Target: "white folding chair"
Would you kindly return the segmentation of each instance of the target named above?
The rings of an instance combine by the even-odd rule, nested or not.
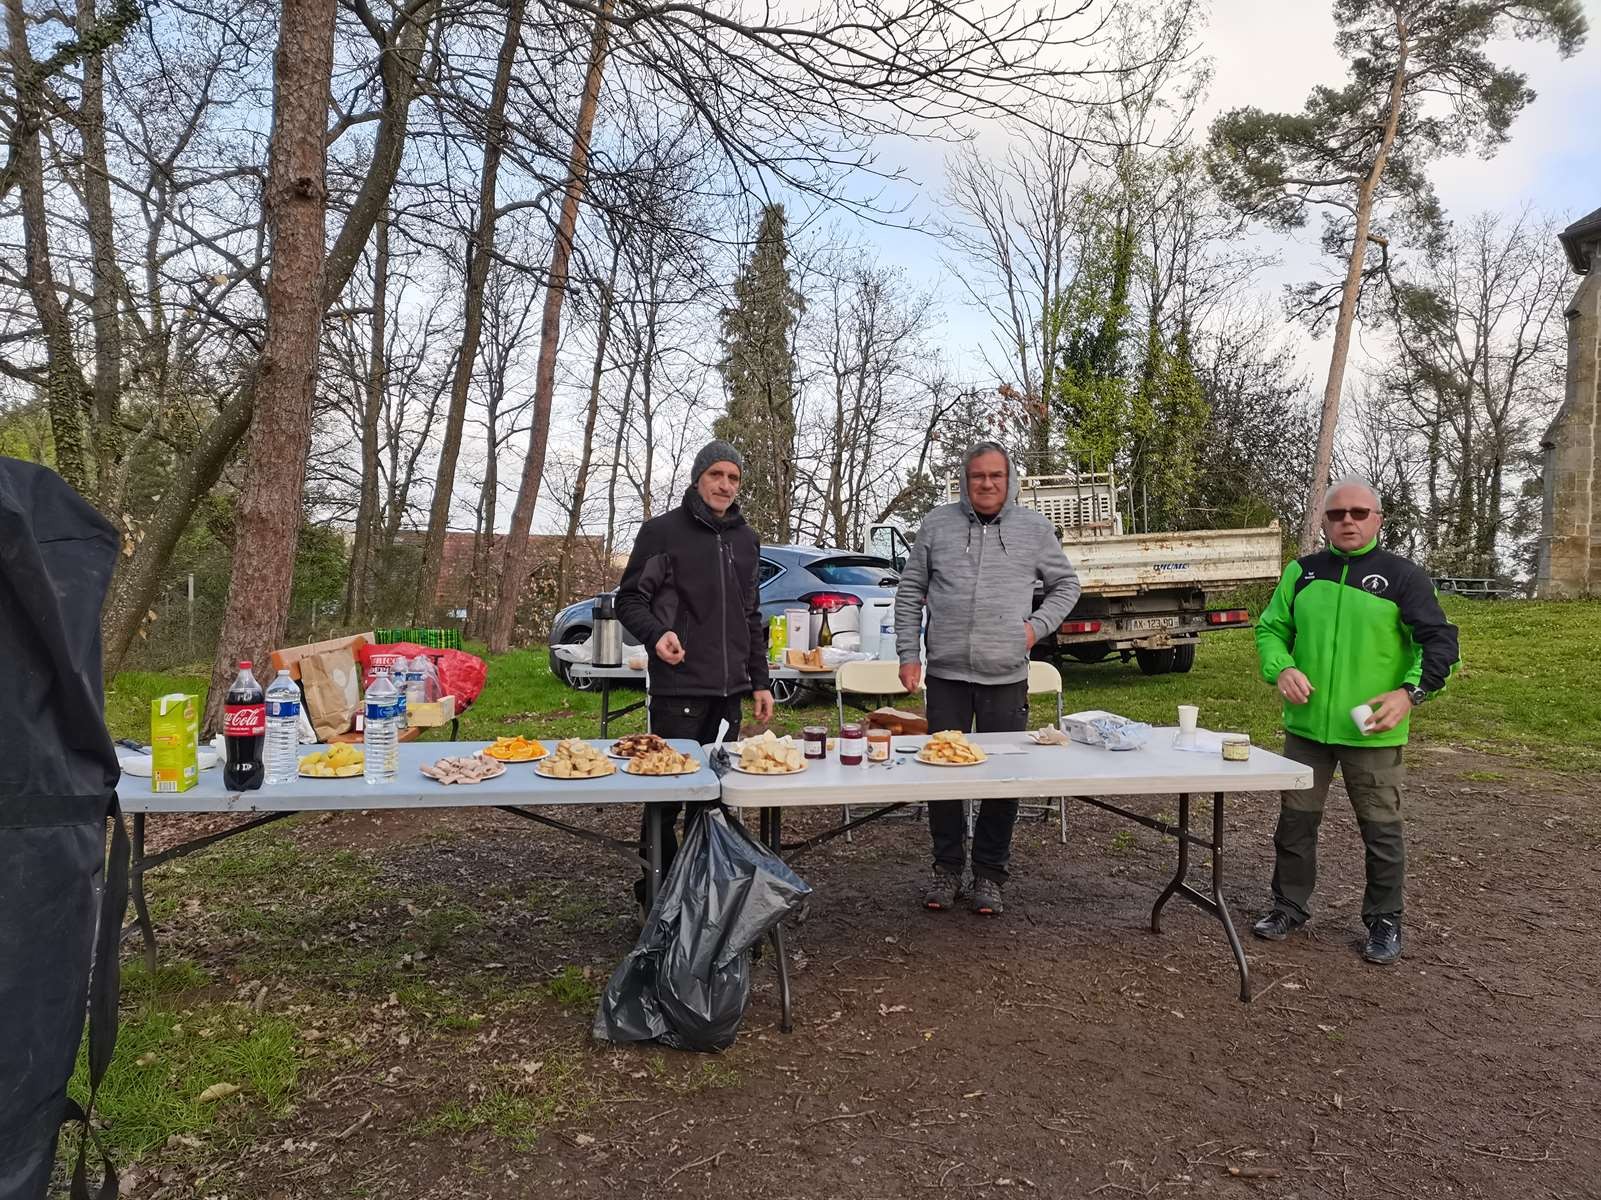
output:
[[[889,661],[876,660],[872,661],[854,661],[843,664],[836,672],[835,681],[838,727],[842,728],[845,721],[844,704],[845,694],[863,695],[899,696],[908,694],[899,677],[900,663]],[[851,821],[851,806],[847,804],[842,807],[845,823]],[[848,830],[847,841],[853,840]]]
[[[1058,668],[1051,663],[1035,660],[1030,660],[1027,689],[1030,697],[1038,695],[1054,694],[1056,702],[1056,726],[1060,729],[1064,711],[1063,682]],[[1065,812],[1066,796],[1056,798],[1060,824],[1060,841],[1066,845],[1066,821]],[[1045,811],[1049,811],[1049,804],[1041,806],[1030,805],[1026,807],[1042,807]]]

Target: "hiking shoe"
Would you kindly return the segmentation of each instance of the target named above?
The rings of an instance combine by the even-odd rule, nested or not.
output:
[[[1379,965],[1391,965],[1401,957],[1401,927],[1399,918],[1392,916],[1380,916],[1369,922],[1368,936],[1362,951],[1362,956],[1367,962]]]
[[[939,866],[934,866],[931,870],[923,896],[923,906],[930,910],[941,911],[953,908],[964,891],[961,874],[950,872]]]
[[[971,905],[973,913],[986,916],[1000,915],[1004,912],[1003,893],[1003,885],[999,881],[985,877],[975,877],[972,892]]]
[[[1251,926],[1253,934],[1260,938],[1277,941],[1283,940],[1292,932],[1305,923],[1305,918],[1299,918],[1283,908],[1275,908]]]

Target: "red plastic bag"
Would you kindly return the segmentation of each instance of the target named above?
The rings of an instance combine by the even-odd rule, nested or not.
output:
[[[469,707],[482,691],[487,677],[487,665],[483,659],[458,649],[425,650],[434,660],[443,692],[455,698],[455,712],[459,715]]]

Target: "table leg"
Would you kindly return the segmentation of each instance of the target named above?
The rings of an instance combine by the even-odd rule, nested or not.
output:
[[[1156,901],[1151,913],[1151,929],[1153,933],[1161,933],[1160,918],[1162,909],[1171,897],[1185,885],[1189,866],[1190,796],[1186,792],[1179,796],[1178,837],[1178,860],[1175,875]]]
[[[646,875],[645,898],[647,913],[654,908],[661,881],[663,850],[663,829],[661,805],[648,802],[645,806],[647,834],[647,851],[648,869]]]
[[[609,736],[609,725],[610,715],[609,706],[610,680],[605,678],[599,679],[601,699],[600,734],[603,739]]]
[[[1224,793],[1216,793],[1213,798],[1212,899],[1228,940],[1239,971],[1241,1001],[1249,1003],[1252,997],[1248,965],[1242,944],[1233,923],[1223,891]]]
[[[144,946],[145,961],[150,972],[154,973],[157,968],[157,944],[144,890],[146,814],[136,813],[133,820],[132,857],[130,872],[130,888],[136,911],[136,920]]]
[[[779,980],[779,996],[781,1008],[781,1030],[786,1033],[793,1032],[793,1003],[783,928],[782,921],[773,927],[771,934]],[[762,839],[772,852],[782,858],[782,810],[775,807],[761,808],[760,827]]]

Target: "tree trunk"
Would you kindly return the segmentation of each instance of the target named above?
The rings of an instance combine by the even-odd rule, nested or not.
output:
[[[1395,137],[1404,100],[1409,46],[1407,26],[1397,10],[1394,19],[1398,36],[1398,56],[1392,77],[1388,112],[1380,145],[1371,168],[1359,187],[1353,245],[1336,320],[1330,367],[1323,397],[1318,437],[1306,512],[1300,538],[1300,554],[1311,554],[1316,548],[1320,531],[1324,495],[1328,487],[1344,377],[1362,278],[1375,194],[1382,178]]]
[[[368,607],[368,586],[378,505],[379,427],[386,393],[386,364],[385,353],[387,294],[389,267],[389,218],[386,212],[378,220],[375,232],[374,277],[369,360],[361,422],[361,489],[342,620],[346,625],[366,614]]]
[[[628,424],[632,414],[632,399],[634,383],[638,368],[638,355],[630,355],[618,415],[618,421],[609,471],[607,495],[607,525],[604,548],[605,559],[609,564],[616,550],[617,487]]]
[[[272,264],[266,288],[267,329],[255,412],[248,437],[248,478],[239,504],[227,606],[212,673],[205,728],[217,729],[226,687],[237,658],[260,660],[282,639],[286,627],[298,533],[301,522],[305,464],[310,444],[322,305],[319,291],[325,252],[327,195],[325,135],[329,108],[336,0],[283,0],[275,68],[275,106],[266,195]]]
[[[121,457],[120,386],[122,351],[118,298],[122,279],[115,255],[116,238],[107,165],[105,136],[103,51],[97,50],[85,58],[79,124],[83,147],[82,183],[92,257],[92,298],[95,373],[93,391],[93,422],[89,432],[94,449],[97,502],[102,511],[116,521],[113,504],[118,463]],[[97,38],[96,0],[78,0],[78,29],[80,38],[93,44]]]
[[[27,24],[21,0],[6,0],[6,23],[16,103],[11,140],[12,172],[20,191],[24,239],[24,269],[26,286],[42,327],[46,352],[46,405],[55,453],[55,468],[62,478],[88,499],[96,494],[91,478],[88,439],[88,408],[92,398],[75,353],[70,324],[59,294],[51,259],[40,128],[43,103],[28,42]]]
[[[258,359],[246,365],[238,392],[206,427],[195,449],[179,464],[132,555],[121,558],[103,614],[104,671],[108,677],[118,669],[160,587],[161,576],[198,503],[216,483],[252,419],[262,361]],[[317,298],[319,317],[342,293],[379,215],[386,209],[403,150],[427,26],[438,8],[434,0],[400,15],[379,47],[385,98],[368,173],[324,265]]]
[[[588,475],[590,471],[606,353],[608,347],[615,290],[619,266],[620,250],[615,249],[608,276],[602,287],[600,310],[598,316],[596,353],[593,361],[583,437],[568,524],[563,540],[557,598],[558,607],[564,607],[575,598],[572,593],[573,569],[577,538],[582,524],[582,511],[587,492]]]
[[[493,258],[497,213],[498,174],[506,135],[505,113],[513,68],[521,36],[526,0],[512,0],[498,59],[489,107],[485,115],[485,138],[476,227],[468,248],[465,281],[463,336],[451,392],[414,605],[416,618],[424,623],[431,619],[441,571],[469,392],[482,335],[484,294]]]
[[[589,146],[604,70],[614,0],[601,0],[572,145],[566,187],[556,231],[542,317],[540,349],[536,367],[533,426],[519,494],[505,543],[499,600],[488,648],[501,654],[511,646],[520,598],[527,571],[527,543],[543,471],[555,378],[555,362],[560,338],[561,318],[579,206],[587,183]]]

